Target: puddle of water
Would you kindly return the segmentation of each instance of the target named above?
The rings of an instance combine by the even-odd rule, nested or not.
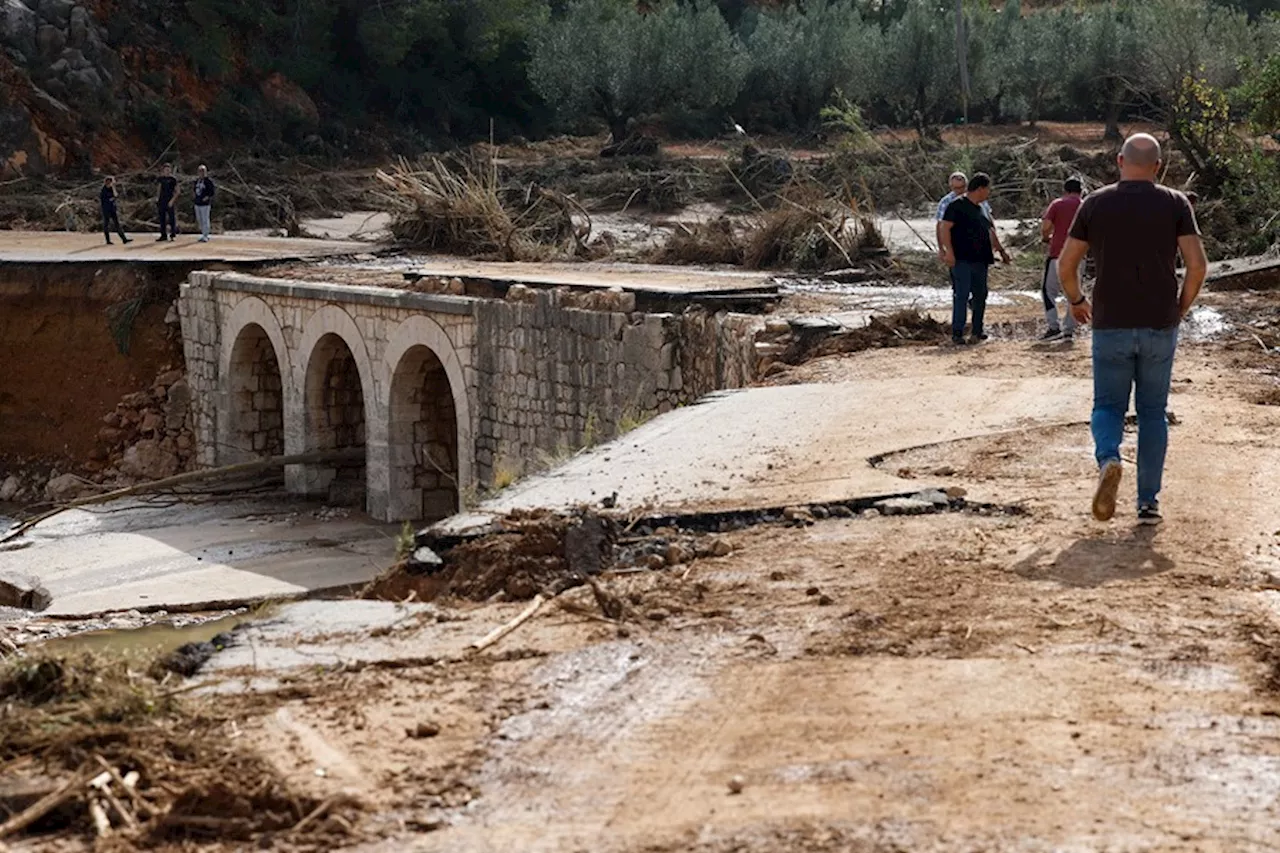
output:
[[[262,616],[262,612],[248,613],[242,612],[204,621],[179,626],[172,623],[158,623],[142,627],[98,630],[49,640],[39,645],[41,649],[50,653],[72,655],[85,652],[118,655],[134,658],[149,658],[169,653],[188,643],[207,642],[220,633],[229,632],[244,623]]]

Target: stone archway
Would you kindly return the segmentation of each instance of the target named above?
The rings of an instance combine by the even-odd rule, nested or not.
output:
[[[359,363],[345,339],[339,334],[329,332],[320,336],[311,351],[307,363],[304,385],[305,449],[309,451],[366,447],[368,424],[365,385]],[[366,461],[363,454],[358,461],[307,465],[304,487],[306,494],[325,497],[330,503],[364,508],[367,494]]]
[[[218,455],[228,464],[284,454],[284,392],[279,357],[266,330],[258,323],[250,322],[241,327],[232,345],[228,361],[225,383],[227,394],[227,416]]]
[[[426,345],[416,345],[409,348],[394,367],[389,388],[388,423],[389,503],[393,517],[434,522],[460,510],[460,483],[458,423],[454,392],[444,365],[438,356]]]

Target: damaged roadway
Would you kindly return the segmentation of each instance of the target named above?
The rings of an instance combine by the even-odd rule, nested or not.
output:
[[[1252,402],[1270,382],[1271,357],[1256,345],[1193,340],[1179,354],[1164,529],[1138,532],[1126,513],[1105,527],[1086,517],[1093,476],[1087,425],[1088,348],[1042,350],[1016,338],[962,351],[925,346],[844,354],[788,369],[766,387],[685,407],[496,496],[479,522],[545,501],[560,508],[612,498],[624,516],[789,505],[958,485],[974,500],[1021,506],[1021,514],[948,513],[770,522],[714,535],[728,546],[659,570],[604,572],[597,583],[619,610],[606,613],[590,584],[562,591],[532,612],[525,601],[297,602],[283,605],[236,632],[237,643],[212,657],[189,698],[221,707],[245,697],[244,711],[216,728],[217,737],[258,755],[306,803],[352,798],[324,848],[382,851],[596,850],[608,853],[877,851],[1268,850],[1280,844],[1273,811],[1280,796],[1280,700],[1275,680],[1280,634],[1280,544],[1272,511],[1280,497],[1280,451],[1274,446],[1274,408]],[[477,642],[514,623],[516,628],[481,650]]]

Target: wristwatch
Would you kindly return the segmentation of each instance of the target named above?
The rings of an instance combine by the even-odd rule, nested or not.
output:
[[[1072,306],[1079,305],[1085,302],[1087,298],[1084,294],[1081,294],[1080,298],[1077,300],[1069,302]]]

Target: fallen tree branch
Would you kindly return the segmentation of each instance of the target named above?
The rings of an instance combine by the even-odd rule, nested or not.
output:
[[[474,651],[480,651],[494,644],[515,630],[537,613],[547,599],[541,594],[537,594],[527,608],[514,618],[490,632],[488,635],[470,645],[470,649]]]
[[[16,539],[40,523],[68,510],[141,494],[145,494],[212,479],[258,473],[295,464],[314,464],[362,460],[365,456],[365,449],[356,447],[280,456],[231,465],[188,472],[149,482],[72,500],[51,510],[24,521],[0,537],[0,544]]]
[[[94,772],[90,769],[77,772],[59,788],[0,825],[0,839],[21,831],[39,820],[77,795],[92,776]]]

